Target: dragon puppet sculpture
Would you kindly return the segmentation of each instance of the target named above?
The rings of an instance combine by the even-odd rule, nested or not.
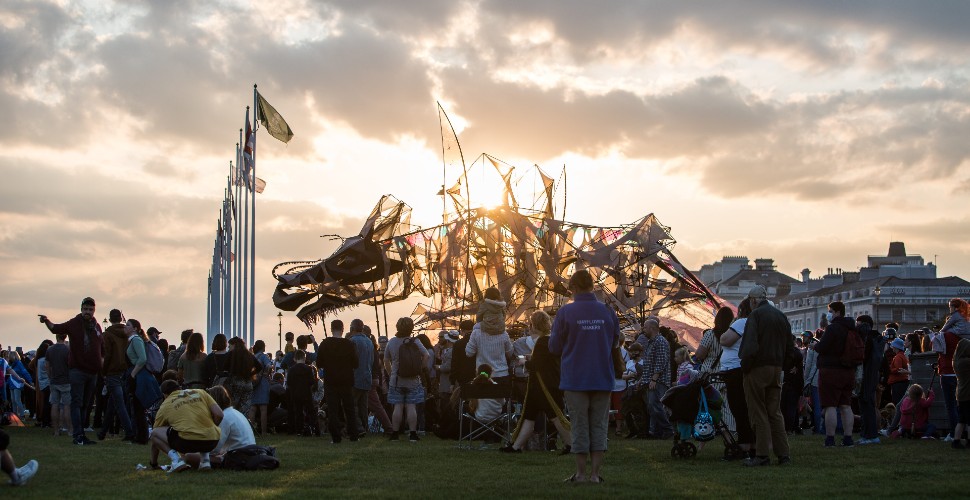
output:
[[[637,325],[646,315],[660,315],[664,324],[683,334],[681,341],[696,347],[703,329],[710,325],[720,300],[670,252],[675,242],[670,233],[651,213],[630,224],[613,227],[596,227],[555,218],[554,195],[556,182],[535,165],[533,173],[541,180],[541,190],[530,208],[519,207],[512,167],[486,154],[468,167],[453,186],[438,193],[453,205],[445,210],[444,223],[430,228],[414,228],[410,223],[411,207],[389,195],[382,196],[357,235],[345,239],[331,256],[322,260],[279,263],[272,272],[278,281],[273,300],[278,309],[295,312],[308,326],[342,309],[358,305],[376,306],[402,300],[416,294],[429,298],[429,304],[419,304],[412,313],[416,325],[426,329],[455,328],[461,319],[473,318],[485,289],[495,285],[506,299],[509,328],[526,325],[532,312],[540,308],[551,312],[569,300],[568,279],[576,269],[587,268],[596,279],[598,297],[614,309],[625,325]],[[491,163],[504,185],[504,202],[493,208],[470,208],[469,171],[475,167],[485,168]],[[446,160],[449,151],[460,151],[452,131],[452,142],[445,141]]]

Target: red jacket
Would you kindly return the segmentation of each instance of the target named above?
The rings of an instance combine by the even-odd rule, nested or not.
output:
[[[902,401],[901,406],[900,429],[921,431],[926,428],[929,417],[929,410],[935,398],[934,390],[930,390],[927,397],[923,398],[918,401],[914,401],[907,396]]]
[[[70,343],[69,348],[68,366],[73,369],[78,369],[91,374],[96,374],[101,371],[103,359],[103,339],[101,327],[97,320],[92,319],[93,327],[93,334],[86,334],[82,314],[78,315],[64,323],[52,325],[51,329],[54,334],[66,334]],[[85,337],[87,337],[87,347],[85,343]]]

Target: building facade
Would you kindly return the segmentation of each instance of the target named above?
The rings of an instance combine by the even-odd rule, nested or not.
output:
[[[970,282],[956,276],[937,278],[935,264],[928,264],[918,255],[907,255],[903,242],[891,242],[887,256],[869,256],[867,266],[851,272],[831,268],[822,278],[811,279],[809,269],[802,270],[802,281],[791,286],[790,294],[777,297],[776,304],[789,318],[794,332],[823,328],[826,324],[824,319],[828,304],[836,300],[846,304],[846,316],[855,317],[864,314],[872,316],[878,327],[890,322],[900,323],[901,331],[908,332],[918,328],[942,325],[948,312],[948,301],[953,297],[970,298]]]
[[[768,297],[789,317],[793,333],[826,327],[825,315],[830,302],[839,301],[845,303],[847,316],[854,317],[864,314],[872,316],[878,327],[890,322],[900,323],[901,331],[909,332],[922,327],[942,325],[948,312],[948,302],[953,297],[970,298],[970,282],[955,276],[938,278],[935,264],[925,262],[921,256],[906,254],[904,242],[891,242],[886,255],[869,255],[866,266],[854,271],[831,268],[820,278],[812,278],[810,269],[802,269],[800,281],[777,271],[773,259],[756,259],[753,267],[745,256],[725,256],[721,261],[703,266],[696,274],[718,296],[736,305],[746,298],[749,290],[756,285],[766,286]]]

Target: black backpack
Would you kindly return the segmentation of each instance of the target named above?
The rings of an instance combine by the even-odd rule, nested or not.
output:
[[[864,363],[866,350],[866,342],[861,333],[853,329],[847,329],[846,334],[844,348],[840,358],[841,366],[852,368]]]
[[[416,339],[412,337],[404,340],[399,350],[398,377],[411,378],[420,376],[424,368],[422,351],[424,347],[420,347]]]
[[[275,448],[257,445],[249,445],[242,448],[229,451],[225,456],[222,465],[223,468],[231,470],[242,471],[273,470],[277,469],[280,465],[279,459],[275,456],[276,452]]]

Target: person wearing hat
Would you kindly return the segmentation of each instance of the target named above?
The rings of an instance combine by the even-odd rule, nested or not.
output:
[[[909,360],[905,354],[905,342],[899,338],[893,339],[890,345],[893,349],[894,355],[890,365],[888,381],[891,389],[892,398],[892,402],[898,407],[902,399],[905,395],[910,379],[910,364]]]
[[[782,372],[785,361],[795,350],[790,323],[786,316],[768,301],[766,289],[759,284],[749,291],[748,300],[752,309],[745,326],[738,354],[744,375],[743,382],[745,398],[755,435],[756,455],[744,461],[744,466],[764,466],[770,464],[769,450],[773,450],[778,459],[779,466],[791,464],[790,451],[781,408]]]

